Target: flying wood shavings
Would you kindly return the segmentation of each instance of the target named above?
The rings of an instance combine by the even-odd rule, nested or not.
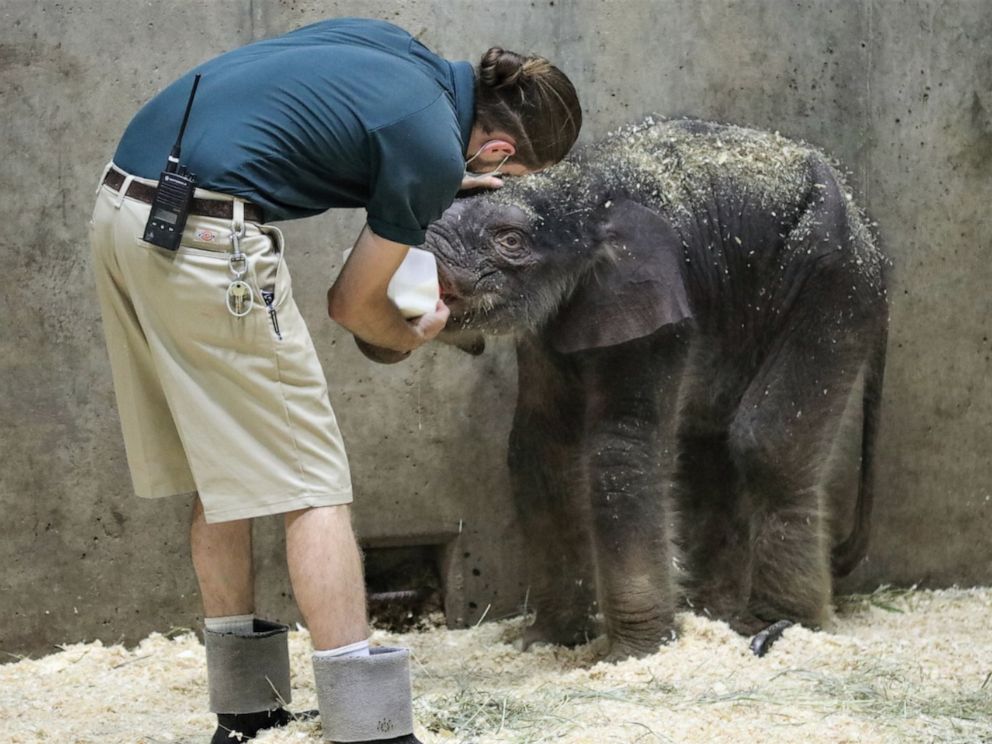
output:
[[[914,741],[975,742],[992,740],[992,635],[987,631],[992,610],[992,589],[925,592],[889,591],[840,600],[840,615],[827,633],[792,627],[763,660],[749,654],[746,641],[722,623],[687,614],[680,616],[681,638],[652,656],[615,665],[595,664],[601,641],[572,650],[548,647],[521,654],[512,645],[524,626],[521,619],[486,624],[463,632],[438,628],[399,636],[376,631],[372,642],[411,647],[418,737],[426,744],[563,741],[573,744],[612,742],[893,742]],[[189,634],[170,640],[156,633],[131,650],[99,643],[70,645],[48,657],[0,666],[0,741],[11,744],[46,742],[125,744],[204,741],[212,731],[213,719],[206,711],[204,652],[196,637]],[[306,632],[291,633],[295,711],[316,706]],[[319,744],[321,736],[317,722],[298,722],[258,737],[259,744]]]

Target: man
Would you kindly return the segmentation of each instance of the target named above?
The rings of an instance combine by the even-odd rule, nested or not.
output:
[[[129,464],[138,496],[158,497],[197,491],[191,534],[192,557],[203,599],[211,709],[219,715],[215,744],[235,730],[246,738],[291,718],[282,705],[290,701],[287,627],[255,618],[250,519],[267,514],[285,513],[288,562],[294,595],[310,632],[324,735],[331,741],[414,741],[407,650],[369,649],[361,561],[347,506],[352,497],[348,465],[323,374],[307,329],[293,301],[281,233],[267,221],[307,217],[335,207],[366,207],[368,220],[328,296],[328,314],[367,345],[405,355],[439,334],[449,314],[442,301],[434,311],[408,322],[386,296],[387,285],[411,245],[417,245],[463,185],[500,185],[496,177],[463,181],[465,167],[522,176],[562,159],[578,135],[582,116],[573,86],[546,60],[492,48],[475,71],[469,63],[444,61],[395,25],[366,19],[335,19],[233,50],[202,64],[149,101],[130,123],[102,180],[91,229],[95,271]],[[195,74],[202,76],[184,138],[180,162],[197,176],[199,188],[177,252],[142,241],[157,180],[174,142]]]

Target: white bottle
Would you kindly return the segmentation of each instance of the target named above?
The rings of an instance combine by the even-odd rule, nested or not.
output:
[[[440,291],[435,258],[430,252],[415,248],[410,248],[405,258],[394,274],[387,288],[387,295],[397,307],[405,318],[415,318],[434,311],[440,298]],[[352,249],[348,248],[344,253],[345,262]]]
[[[440,291],[435,256],[429,252],[415,248],[410,248],[404,260],[394,274],[387,289],[387,296],[391,299],[406,318],[418,317],[435,310],[440,297]]]

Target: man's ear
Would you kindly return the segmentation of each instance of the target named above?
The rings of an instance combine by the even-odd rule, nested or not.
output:
[[[488,141],[480,148],[479,153],[485,155],[501,158],[512,157],[516,152],[516,148],[514,143],[505,139],[493,139]]]
[[[549,338],[554,348],[565,353],[616,345],[649,335],[665,326],[680,323],[693,317],[683,278],[683,249],[681,239],[665,218],[640,204],[627,199],[602,207],[594,217],[596,234],[592,238],[607,256],[584,279],[566,301],[549,325]]]

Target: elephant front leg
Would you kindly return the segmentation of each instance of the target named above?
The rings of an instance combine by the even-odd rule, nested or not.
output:
[[[592,519],[599,599],[610,643],[610,661],[655,653],[660,645],[675,638],[674,612],[676,593],[671,569],[672,553],[658,459],[656,424],[640,415],[631,415],[598,421],[589,438]]]
[[[578,461],[572,447],[534,434],[540,430],[532,419],[515,426],[511,437],[510,460],[511,482],[528,554],[528,585],[526,604],[535,611],[535,621],[525,630],[521,643],[523,650],[535,643],[549,643],[572,646],[587,642],[594,636],[595,590],[589,545],[589,534],[580,496],[583,490]]]
[[[674,577],[669,493],[675,454],[673,414],[683,360],[678,348],[646,349],[631,345],[630,354],[603,357],[588,377],[590,393],[584,450],[589,472],[593,538],[599,600],[610,643],[610,660],[651,654],[676,636],[674,617],[677,595]]]
[[[588,523],[587,489],[579,454],[584,396],[571,368],[561,360],[555,360],[538,344],[525,338],[518,345],[518,403],[510,438],[508,460],[513,495],[527,550],[528,590],[526,604],[536,612],[535,622],[526,629],[522,642],[524,649],[539,641],[569,646],[581,644],[593,637],[596,602]]]

